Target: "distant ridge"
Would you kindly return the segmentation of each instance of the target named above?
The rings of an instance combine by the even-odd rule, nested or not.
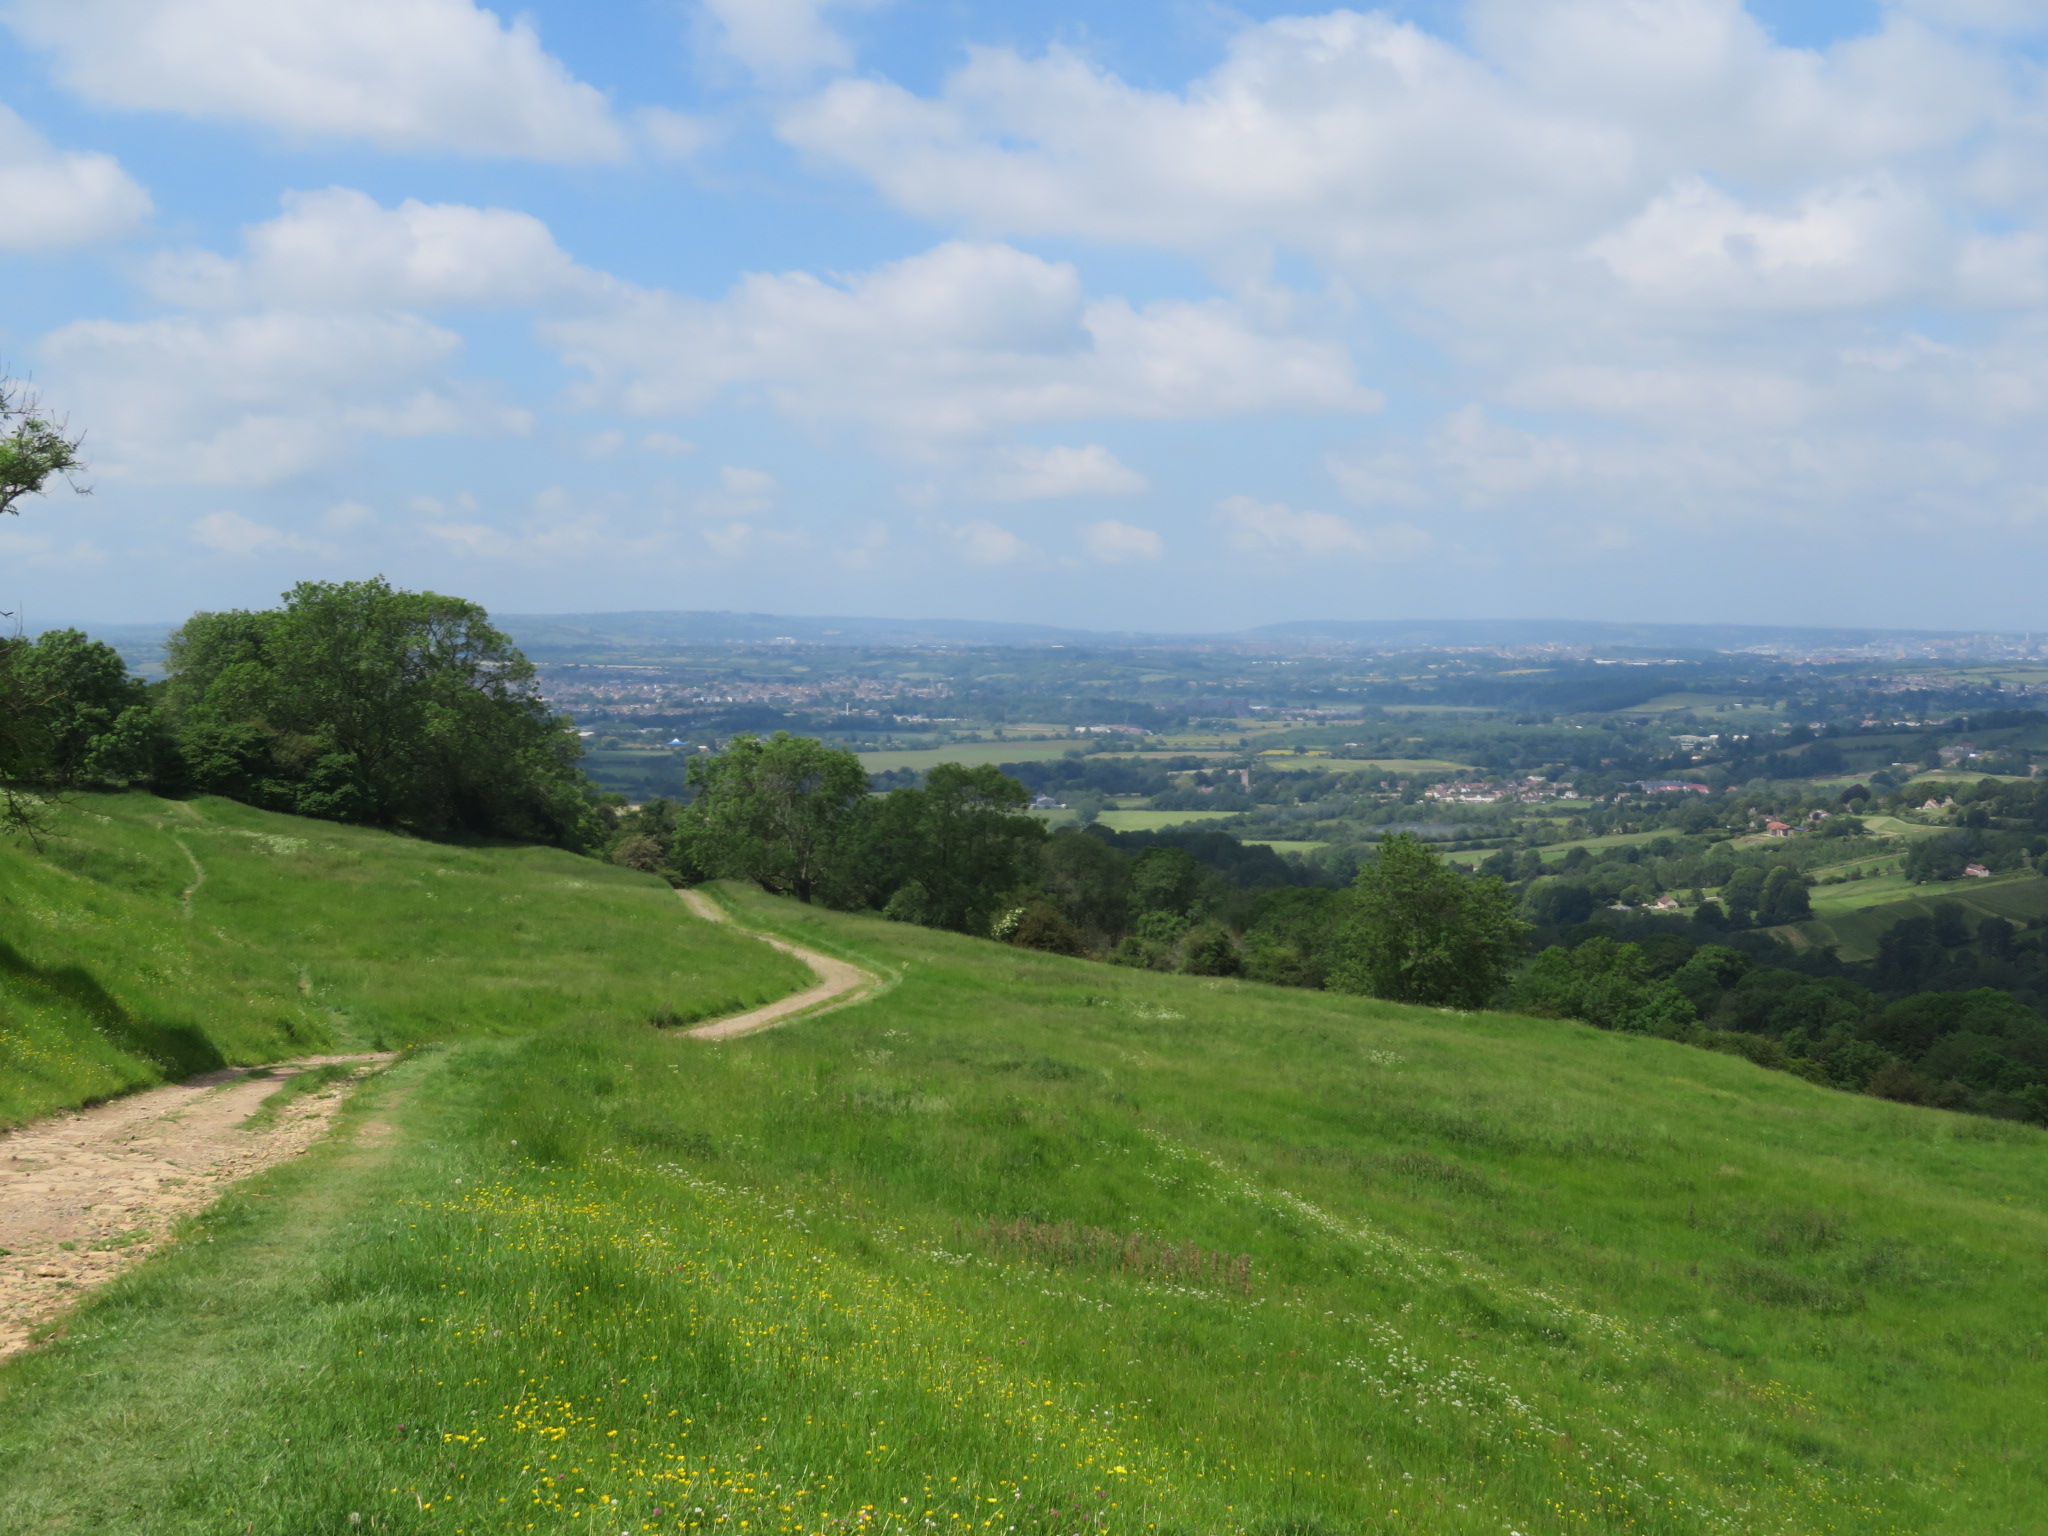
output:
[[[494,619],[536,661],[599,649],[630,652],[684,644],[760,644],[785,639],[801,644],[1138,647],[1235,645],[1326,646],[1396,649],[1480,646],[1587,646],[1615,651],[1690,654],[1737,652],[1861,655],[1874,658],[2002,653],[2037,645],[2036,635],[1948,630],[1719,624],[1678,624],[1542,619],[1425,620],[1296,620],[1231,631],[1187,632],[1100,631],[1049,625],[958,619],[904,619],[849,616],[799,616],[707,610],[643,610],[612,613],[494,614]],[[115,647],[139,671],[157,672],[172,624],[74,624]]]

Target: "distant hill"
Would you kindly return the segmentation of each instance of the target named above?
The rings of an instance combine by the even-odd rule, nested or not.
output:
[[[755,645],[783,640],[802,645],[885,646],[1096,646],[1109,648],[1196,645],[1410,649],[1468,646],[1589,646],[1615,652],[1687,656],[1740,653],[1893,657],[1990,655],[2035,649],[2037,636],[1985,632],[1738,625],[1632,623],[1544,619],[1479,619],[1297,620],[1234,631],[1184,632],[1101,631],[1058,626],[959,619],[908,619],[687,610],[567,614],[496,613],[495,619],[536,661],[683,645]],[[160,674],[164,643],[175,624],[76,624],[119,650],[133,668],[150,676]]]

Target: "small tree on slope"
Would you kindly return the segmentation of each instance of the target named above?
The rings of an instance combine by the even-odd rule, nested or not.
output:
[[[1326,984],[1332,990],[1370,995],[1393,1001],[1464,1008],[1482,1007],[1498,993],[1521,958],[1527,927],[1516,915],[1513,895],[1499,878],[1471,878],[1446,865],[1438,854],[1407,833],[1383,837],[1375,860],[1362,867],[1349,898],[1349,911],[1339,931],[1335,965]]]

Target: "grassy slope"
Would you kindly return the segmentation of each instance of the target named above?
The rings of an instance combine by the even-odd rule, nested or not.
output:
[[[806,983],[807,971],[761,945],[706,931],[683,916],[672,893],[653,878],[546,849],[460,848],[265,813],[215,798],[184,803],[130,795],[79,797],[42,854],[0,842],[0,1126],[223,1064],[260,1062],[334,1047],[400,1047],[481,1030],[522,1031],[568,1019],[647,1018],[665,1007],[687,1021],[789,993]]]
[[[0,1528],[237,1531],[985,1530],[999,1533],[1704,1532],[2032,1532],[2048,1496],[2036,1433],[2047,1374],[2038,1309],[2048,1138],[2030,1129],[1839,1095],[1726,1057],[1560,1023],[1438,1013],[1298,992],[1117,970],[727,893],[753,918],[892,972],[897,984],[871,1002],[722,1047],[591,1019],[418,1053],[350,1109],[396,1134],[335,1142],[260,1182],[83,1312],[68,1340],[0,1371]],[[1156,1262],[1146,1274],[1079,1252],[1060,1225],[1099,1228]],[[1207,1254],[1250,1255],[1249,1288],[1217,1276]]]
[[[1995,915],[2023,923],[2048,917],[2048,878],[2025,874],[1917,884],[1895,875],[1814,890],[1815,919],[1773,930],[1798,943],[1835,947],[1843,960],[1862,961],[1875,958],[1882,934],[1903,918],[1928,915],[1936,902],[1950,901],[1961,905],[1973,920]]]

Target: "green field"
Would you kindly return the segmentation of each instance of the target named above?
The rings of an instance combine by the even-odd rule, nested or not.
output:
[[[1248,846],[1264,846],[1281,853],[1307,853],[1330,846],[1327,842],[1303,840],[1243,839]]]
[[[217,798],[178,802],[131,795],[79,797],[61,816],[43,854],[0,840],[0,1125],[229,1063],[248,1064],[335,1048],[394,1048],[487,1031],[525,1031],[570,1020],[700,1019],[796,990],[809,974],[784,956],[683,919],[676,897],[656,879],[551,849],[458,847],[266,813]]]
[[[1240,813],[1221,811],[1166,811],[1134,809],[1101,811],[1098,824],[1119,832],[1155,831],[1173,827],[1234,818]]]
[[[1844,961],[1867,961],[1876,957],[1880,935],[1903,918],[1928,915],[1935,901],[1956,901],[1975,919],[1994,915],[2023,924],[2048,918],[2048,877],[2019,874],[1914,885],[1897,875],[1814,889],[1810,896],[1817,916],[1813,920],[1775,930],[1799,944],[1835,948]]]
[[[47,1348],[0,1366],[0,1530],[151,1533],[968,1531],[1029,1536],[1950,1536],[2036,1529],[2048,1464],[2036,1453],[2043,1393],[2038,1263],[2048,1249],[2048,1133],[1833,1092],[1714,1053],[1573,1024],[1423,1009],[1036,955],[946,933],[798,907],[750,891],[721,890],[743,921],[837,952],[889,978],[868,1001],[738,1042],[712,1045],[652,1027],[632,1006],[502,1012],[487,998],[362,1091],[316,1150],[243,1185],[184,1239],[89,1300]],[[331,866],[239,852],[195,897],[194,927],[252,936],[188,963],[283,964],[226,903],[218,919],[212,881],[298,915],[261,929],[281,951],[316,914],[358,950],[400,946],[449,850],[277,818],[224,826],[332,848]],[[595,953],[635,973],[670,964],[675,1007],[713,1006],[765,951],[687,920],[662,939],[602,870],[579,887],[559,855],[477,851],[474,900],[621,892],[617,944],[583,930]],[[153,846],[172,810],[140,800],[101,830],[106,848]],[[60,878],[35,912],[9,918],[52,936],[70,931]],[[178,904],[144,862],[132,866],[137,910]],[[580,951],[534,933],[535,970]],[[349,901],[325,901],[328,868],[354,872]]]
[[[1034,740],[967,743],[943,747],[898,751],[859,753],[861,764],[872,773],[904,769],[925,772],[943,763],[956,763],[971,767],[1000,763],[1052,761],[1081,750],[1083,743],[1072,737],[1052,741]]]

